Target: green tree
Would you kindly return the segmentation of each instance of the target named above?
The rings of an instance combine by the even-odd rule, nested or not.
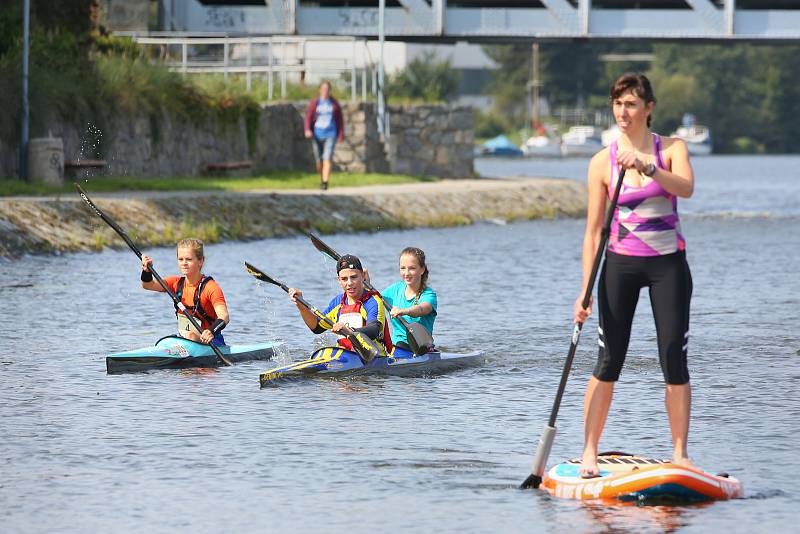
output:
[[[608,107],[608,88],[623,70],[643,70],[647,63],[606,63],[601,60],[602,55],[611,52],[650,52],[651,45],[636,42],[610,43],[595,41],[558,41],[540,43],[540,69],[541,95],[546,98],[552,107],[581,107],[593,109],[603,109]],[[529,42],[510,45],[489,45],[483,47],[484,52],[498,64],[499,68],[494,72],[490,92],[495,96],[496,110],[509,119],[513,124],[520,125],[527,123],[528,84],[532,77],[532,50]]]
[[[797,151],[796,143],[797,119],[800,114],[800,45],[784,46],[771,50],[768,54],[769,63],[765,68],[763,79],[763,98],[760,103],[760,118],[763,125],[761,136],[767,152],[784,152]]]
[[[387,91],[390,96],[414,100],[420,100],[440,102],[448,100],[456,94],[460,78],[459,74],[453,70],[450,60],[436,61],[434,52],[426,52],[421,56],[413,59],[406,68],[391,78],[387,86]]]
[[[678,108],[682,99],[685,111],[695,113],[699,122],[709,126],[715,138],[715,149],[724,152],[735,150],[734,140],[741,137],[753,138],[771,152],[788,150],[794,119],[798,111],[798,86],[800,82],[800,72],[797,58],[800,48],[796,45],[755,45],[743,43],[725,45],[656,45],[656,58],[650,72],[660,101],[656,117],[660,122],[662,109],[667,107],[665,121],[674,123],[677,110],[669,111],[670,106]]]
[[[528,119],[525,115],[527,94],[527,86],[530,76],[531,63],[530,58],[530,45],[515,44],[511,45],[488,45],[483,47],[484,52],[500,66],[493,72],[489,90],[495,99],[495,110],[515,127],[519,127],[526,123]]]

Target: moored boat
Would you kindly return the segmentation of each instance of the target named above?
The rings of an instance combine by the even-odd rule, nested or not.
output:
[[[562,135],[561,144],[561,149],[562,155],[566,157],[581,156],[591,156],[603,148],[601,139],[594,126],[573,126],[569,128],[568,132]]]
[[[592,478],[582,478],[579,471],[581,462],[579,458],[555,465],[544,476],[541,487],[556,497],[575,499],[615,499],[624,501],[651,502],[695,502],[743,497],[743,488],[740,481],[726,474],[711,474],[700,469],[681,466],[668,461],[620,453],[603,453],[598,458],[599,476]]]
[[[691,155],[708,155],[712,153],[713,149],[710,131],[707,127],[700,125],[694,125],[690,126],[680,126],[671,136],[682,138],[685,142],[688,150]]]
[[[685,113],[682,119],[682,125],[675,130],[672,134],[673,137],[677,137],[685,141],[690,155],[708,155],[712,153],[713,149],[712,136],[709,128],[705,126],[696,124],[696,120],[694,115],[690,113]]]
[[[108,355],[106,359],[107,370],[108,374],[145,371],[157,369],[172,369],[216,367],[222,364],[217,356],[209,345],[192,341],[175,335],[162,337],[152,346]],[[274,354],[272,342],[242,345],[224,346],[218,347],[224,356],[233,363],[255,360],[269,360]]]
[[[504,135],[500,135],[487,141],[481,146],[481,155],[486,156],[513,157],[524,156],[523,151],[518,146],[513,143]]]
[[[561,157],[561,148],[559,139],[548,135],[537,135],[529,138],[525,143],[522,148],[523,153],[529,157]]]
[[[315,351],[309,359],[278,367],[261,373],[260,382],[262,387],[284,379],[313,378],[337,378],[364,375],[384,375],[414,377],[440,374],[460,369],[482,365],[485,359],[483,352],[479,351],[463,354],[432,351],[416,357],[413,353],[396,350],[394,356],[375,358],[366,365],[358,354],[339,347],[324,347]]]
[[[621,136],[621,132],[618,126],[615,124],[601,132],[601,142],[604,147],[608,147]]]

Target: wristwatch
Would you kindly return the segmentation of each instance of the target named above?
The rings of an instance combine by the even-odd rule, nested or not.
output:
[[[647,164],[644,169],[642,174],[643,174],[649,177],[652,177],[655,173],[657,169],[656,165],[652,163]]]

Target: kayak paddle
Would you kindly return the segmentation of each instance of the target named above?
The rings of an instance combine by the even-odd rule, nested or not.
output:
[[[355,351],[361,356],[365,363],[368,363],[381,354],[380,349],[376,346],[374,342],[362,333],[354,331],[346,326],[342,331],[346,337],[350,340]],[[244,264],[249,274],[261,281],[276,285],[288,293],[290,288],[280,281],[270,276],[246,261],[245,260]],[[331,319],[326,316],[316,308],[312,306],[304,299],[301,296],[295,295],[295,300],[316,316],[323,328],[330,329],[334,324]]]
[[[76,186],[81,197],[88,206],[105,222],[122,238],[133,252],[141,259],[143,255],[127,234],[115,221],[96,206],[90,199],[84,190],[76,182]],[[194,328],[201,333],[201,326],[191,314],[187,312],[186,306],[177,298],[175,294],[164,281],[151,264],[150,271],[155,279],[159,284],[171,298],[175,304],[185,315]],[[210,346],[220,361],[226,366],[230,366],[231,362],[224,356],[217,346],[212,343],[208,345]]]
[[[425,327],[418,323],[408,321],[401,316],[397,316],[398,320],[406,332],[410,347],[415,355],[420,355],[425,354],[433,348],[433,340],[431,335]],[[317,250],[330,257],[338,262],[341,257],[337,252],[321,240],[319,237],[312,233],[303,231],[310,239]],[[384,297],[377,292],[369,282],[365,280],[364,285],[369,291],[378,293],[388,313],[392,308]]]
[[[538,488],[541,483],[548,458],[555,436],[556,430],[555,423],[582,329],[584,323],[575,323],[573,330],[571,343],[548,423],[545,427],[539,439],[531,473],[520,486],[520,489]],[[604,225],[601,232],[601,237],[594,260],[589,280],[583,297],[582,308],[588,308],[599,267],[609,236],[613,214],[617,204],[625,174],[624,168],[619,173],[615,191],[606,215]]]

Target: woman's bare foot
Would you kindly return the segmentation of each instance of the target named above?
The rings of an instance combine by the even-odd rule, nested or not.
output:
[[[600,476],[599,469],[597,462],[597,454],[589,451],[584,451],[582,458],[581,466],[579,472],[581,478],[594,478]]]
[[[673,458],[673,463],[680,466],[690,468],[696,468],[692,461],[690,460],[688,456],[684,456],[674,455]]]

